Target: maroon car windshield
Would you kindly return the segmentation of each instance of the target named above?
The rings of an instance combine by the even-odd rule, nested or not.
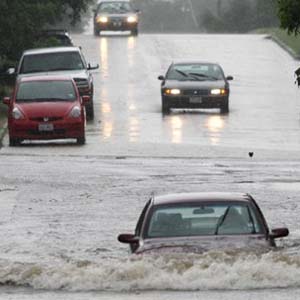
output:
[[[253,234],[264,233],[263,228],[251,206],[243,203],[221,204],[211,204],[184,206],[157,206],[153,211],[149,221],[146,236],[148,238],[153,238],[181,236],[186,237],[190,236],[213,235]]]
[[[37,102],[41,101],[45,102],[50,101],[73,101],[77,99],[76,92],[72,81],[68,80],[52,80],[50,81],[32,81],[24,82],[20,83],[17,93],[16,102]]]

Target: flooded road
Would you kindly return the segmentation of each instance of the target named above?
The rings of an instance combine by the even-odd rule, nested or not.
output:
[[[141,35],[137,38],[120,35],[95,37],[90,34],[73,36],[74,43],[81,45],[88,61],[100,64],[100,69],[94,73],[95,89],[95,121],[87,123],[87,145],[79,146],[64,142],[27,144],[20,147],[9,148],[6,136],[0,152],[0,270],[0,299],[183,299],[296,299],[300,291],[300,232],[299,228],[300,156],[299,92],[294,84],[293,73],[298,64],[277,45],[259,35]],[[228,191],[247,192],[254,196],[262,209],[271,228],[287,226],[292,234],[280,242],[278,251],[263,253],[211,252],[199,255],[174,255],[138,257],[130,256],[127,247],[118,243],[116,238],[119,233],[133,231],[140,212],[150,195],[191,191]],[[227,73],[235,78],[231,85],[230,111],[229,115],[220,115],[218,111],[174,111],[165,117],[161,114],[159,82],[157,76],[163,74],[172,60],[194,59],[218,61]],[[249,151],[255,152],[251,159],[248,155]]]

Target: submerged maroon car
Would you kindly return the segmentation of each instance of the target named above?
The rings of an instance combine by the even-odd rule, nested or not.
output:
[[[72,138],[77,140],[78,144],[85,144],[85,113],[84,104],[88,103],[90,96],[80,96],[78,89],[73,79],[67,76],[46,76],[21,77],[17,82],[12,97],[5,97],[3,101],[9,107],[8,116],[9,142],[10,146],[17,146],[24,140],[31,140]]]
[[[184,252],[201,253],[208,250],[217,249],[251,249],[256,248],[268,249],[276,246],[274,239],[287,236],[289,232],[287,228],[280,228],[270,231],[263,215],[255,200],[248,194],[224,193],[185,193],[183,194],[177,194],[161,196],[154,196],[148,201],[142,212],[137,224],[134,234],[122,234],[117,238],[120,242],[130,244],[131,252],[135,253],[156,252]]]

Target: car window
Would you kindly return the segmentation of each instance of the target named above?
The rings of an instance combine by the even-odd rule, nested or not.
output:
[[[76,98],[76,92],[73,84],[71,81],[63,80],[57,81],[36,81],[24,82],[20,84],[18,89],[16,98],[16,102],[22,102],[45,101],[51,101],[55,100],[60,101],[60,100],[65,101],[74,101]]]
[[[158,207],[152,213],[146,235],[149,238],[161,237],[184,236],[213,235],[222,235],[245,234],[262,233],[262,227],[255,215],[251,206],[244,204],[234,204],[230,205],[222,204],[207,204],[200,206],[193,205],[189,206],[174,206],[168,207],[164,206]]]
[[[219,65],[211,64],[173,64],[166,75],[167,79],[174,80],[220,80],[224,79],[224,75],[222,70]]]
[[[70,52],[61,52],[49,53],[26,55],[23,57],[22,64],[20,71],[21,74],[28,73],[43,72],[65,70],[80,70],[85,68],[84,63],[82,60],[80,53],[76,51]]]
[[[132,11],[132,7],[131,7],[130,3],[126,2],[104,2],[106,3],[101,3],[98,8],[98,12],[107,13],[126,13]]]

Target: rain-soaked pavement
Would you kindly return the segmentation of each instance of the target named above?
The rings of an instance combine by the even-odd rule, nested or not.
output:
[[[73,36],[75,43],[81,45],[88,61],[100,64],[100,69],[94,73],[96,119],[87,125],[87,145],[79,146],[64,142],[23,145],[9,149],[6,136],[0,154],[0,282],[0,299],[135,299],[271,299],[297,299],[300,291],[300,233],[299,229],[300,155],[300,93],[294,84],[293,72],[299,64],[278,46],[263,36],[255,35],[141,35],[137,38],[124,35],[108,35],[96,37],[89,33]],[[253,195],[263,210],[270,226],[288,226],[291,233],[287,239],[280,241],[278,251],[267,253],[225,253],[221,251],[185,256],[175,255],[139,257],[130,256],[126,247],[115,240],[118,233],[132,231],[141,209],[150,195],[186,191],[232,191],[247,192]],[[227,75],[233,75],[235,79],[231,85],[230,114],[221,116],[218,111],[174,111],[165,117],[161,113],[158,75],[163,74],[172,61],[184,59],[209,60],[219,62]],[[249,151],[255,152],[251,159],[248,155]]]

